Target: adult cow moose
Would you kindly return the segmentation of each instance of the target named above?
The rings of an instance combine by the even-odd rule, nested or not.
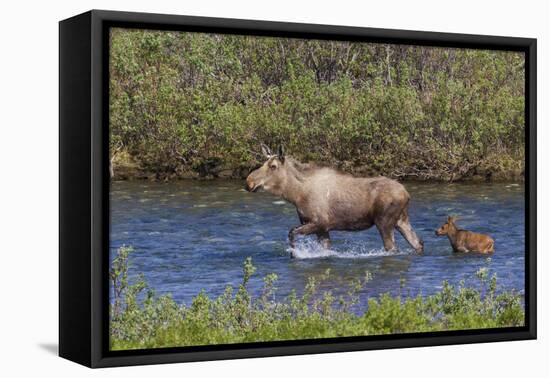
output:
[[[413,230],[409,221],[408,208],[410,197],[404,186],[398,182],[383,176],[371,178],[356,177],[334,169],[310,163],[305,164],[285,155],[281,145],[275,155],[267,146],[262,144],[261,149],[266,159],[262,166],[251,172],[246,179],[246,189],[250,192],[254,192],[261,188],[292,203],[296,207],[301,225],[293,227],[289,233],[290,246],[294,247],[296,235],[317,235],[319,241],[326,249],[331,246],[329,231],[356,231],[365,230],[375,225],[380,233],[387,251],[395,250],[394,229],[398,230],[417,253],[423,252],[423,243]]]

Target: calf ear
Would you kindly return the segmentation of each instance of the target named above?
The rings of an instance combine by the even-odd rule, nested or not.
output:
[[[267,158],[271,157],[272,155],[272,153],[269,147],[266,145],[262,143],[261,146],[261,151],[263,155]]]
[[[284,153],[284,149],[282,145],[279,145],[278,150],[278,159],[283,163],[284,163],[285,157]]]

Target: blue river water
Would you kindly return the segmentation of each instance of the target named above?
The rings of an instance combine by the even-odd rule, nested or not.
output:
[[[444,280],[454,284],[464,279],[467,285],[479,285],[474,273],[483,266],[498,276],[498,290],[513,290],[524,294],[525,236],[524,183],[404,183],[412,198],[409,210],[412,226],[425,243],[423,255],[416,255],[397,231],[398,252],[385,252],[376,228],[358,232],[332,232],[333,247],[325,251],[310,237],[300,240],[295,251],[297,258],[291,259],[287,237],[289,229],[299,223],[295,207],[268,193],[249,193],[244,190],[244,182],[236,180],[210,181],[182,180],[168,183],[129,181],[113,182],[111,189],[111,258],[121,245],[131,245],[135,250],[130,256],[130,279],[142,273],[150,287],[158,294],[170,294],[178,303],[187,305],[203,289],[211,298],[220,295],[227,285],[238,286],[242,279],[243,261],[250,256],[257,270],[250,283],[250,290],[260,294],[265,274],[272,273],[278,274],[276,298],[281,300],[294,289],[301,294],[309,277],[322,274],[329,267],[331,271],[329,279],[323,283],[322,289],[332,290],[335,295],[346,293],[350,280],[363,277],[368,270],[373,279],[361,290],[359,308],[363,308],[367,299],[387,292],[411,296],[432,294],[440,289]],[[460,228],[490,234],[495,240],[495,253],[489,257],[473,254],[454,254],[446,237],[437,237],[433,231],[444,223],[449,214],[457,215]]]

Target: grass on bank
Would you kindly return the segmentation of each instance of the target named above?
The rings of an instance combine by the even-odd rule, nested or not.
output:
[[[264,285],[261,294],[255,295],[248,291],[248,282],[256,270],[250,257],[246,259],[243,266],[243,280],[237,289],[227,285],[224,293],[215,299],[209,298],[203,290],[195,297],[189,306],[179,305],[168,295],[156,296],[141,276],[136,283],[130,284],[128,278],[128,257],[133,248],[122,246],[113,260],[110,275],[113,296],[110,311],[110,345],[112,350],[118,350],[285,340],[324,338],[352,336],[471,329],[522,326],[524,322],[524,312],[520,295],[515,292],[496,293],[497,281],[496,273],[489,277],[488,268],[481,268],[476,274],[480,284],[479,288],[466,287],[462,281],[457,287],[444,281],[442,290],[428,297],[410,297],[383,295],[368,300],[368,309],[361,315],[357,315],[350,309],[359,302],[359,292],[373,276],[367,271],[364,277],[351,281],[346,295],[336,296],[329,290],[320,291],[320,284],[330,276],[329,270],[319,277],[310,277],[302,295],[298,296],[294,291],[283,300],[274,300],[278,277],[275,273],[263,277]]]

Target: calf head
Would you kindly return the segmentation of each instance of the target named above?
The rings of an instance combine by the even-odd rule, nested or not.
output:
[[[455,228],[455,225],[456,217],[449,216],[446,223],[442,225],[439,229],[436,230],[435,233],[438,236],[443,236],[448,234],[450,228]]]

